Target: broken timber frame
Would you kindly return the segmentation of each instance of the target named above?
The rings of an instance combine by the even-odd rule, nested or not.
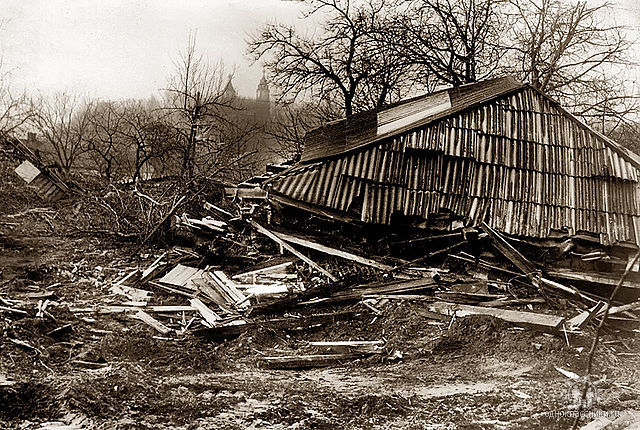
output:
[[[373,267],[385,271],[390,271],[394,269],[392,266],[382,263],[344,251],[336,249],[320,244],[295,236],[283,233],[276,233],[280,238],[287,242],[299,245],[311,249],[358,263],[364,265]]]
[[[483,222],[481,227],[492,239],[497,249],[530,279],[533,285],[541,291],[540,285],[553,289],[562,291],[581,298],[592,303],[597,303],[597,301],[573,289],[551,280],[542,277],[541,272],[516,249],[499,233]]]
[[[254,220],[249,220],[250,225],[253,227],[259,232],[268,237],[278,244],[283,248],[289,251],[295,255],[306,263],[311,267],[315,269],[321,273],[333,282],[337,282],[337,278],[327,271],[303,254],[294,248],[279,236],[265,228]]]

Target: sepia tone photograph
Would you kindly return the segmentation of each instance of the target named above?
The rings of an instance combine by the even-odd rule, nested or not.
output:
[[[0,10],[0,430],[190,430],[227,429],[640,430],[640,84],[640,1],[622,0],[3,0]]]

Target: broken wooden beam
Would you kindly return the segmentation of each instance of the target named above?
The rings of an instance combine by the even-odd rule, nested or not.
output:
[[[383,353],[383,347],[385,343],[383,340],[376,340],[372,341],[327,341],[309,342],[310,346],[335,353],[354,353],[352,352],[371,354]]]
[[[500,234],[483,221],[481,227],[491,238],[496,248],[510,261],[528,277],[536,288],[540,288],[540,283],[541,271],[532,264]]]
[[[214,312],[205,305],[199,298],[194,298],[189,300],[192,307],[196,308],[200,314],[209,325],[213,327],[219,322],[221,318]]]
[[[606,304],[601,301],[594,306],[590,309],[582,312],[576,316],[568,320],[567,319],[567,324],[570,328],[574,329],[580,329],[590,321],[597,316],[598,313],[603,309]]]
[[[192,312],[198,310],[192,306],[172,305],[141,306],[130,306],[112,305],[110,306],[105,306],[82,308],[70,308],[69,311],[75,313],[80,313],[97,312],[103,314],[115,313],[136,312],[140,310],[143,310],[147,312],[158,313],[183,312]]]
[[[488,307],[498,307],[515,305],[538,304],[542,304],[546,303],[546,299],[539,297],[532,298],[508,299],[499,299],[487,302],[480,303],[479,306]]]
[[[416,279],[395,281],[386,283],[367,284],[336,293],[331,296],[331,300],[340,299],[359,299],[365,296],[384,294],[405,293],[421,291],[426,289],[430,290],[437,287],[439,284],[430,277]]]
[[[541,271],[537,268],[516,249],[499,233],[483,222],[481,227],[493,240],[493,242],[497,249],[531,280],[531,282],[541,293],[544,297],[544,292],[541,288],[541,285],[548,288],[564,292],[581,298],[588,301],[595,303],[596,301],[586,296],[578,291],[551,280],[542,277]]]
[[[613,315],[618,314],[624,312],[629,312],[633,311],[640,310],[640,300],[635,302],[619,306],[614,306],[610,308],[608,314]],[[605,313],[604,308],[598,313],[597,317],[601,316]]]
[[[344,354],[327,354],[305,355],[274,356],[268,357],[260,357],[260,360],[266,364],[269,368],[284,369],[306,369],[318,367],[324,367],[339,363],[343,361],[356,359],[363,357],[363,354],[346,353]]]
[[[425,307],[430,311],[440,313],[444,315],[462,317],[472,315],[486,315],[490,316],[519,325],[529,326],[540,329],[556,331],[561,327],[565,320],[564,318],[559,316],[528,312],[465,305],[442,302],[428,303]]]
[[[457,248],[467,243],[468,242],[464,241],[459,241],[442,249],[432,252],[426,255],[407,262],[403,263],[396,267],[392,270],[397,271],[409,267],[414,264],[423,262],[428,260],[439,255],[448,253]]]
[[[145,312],[140,309],[137,313],[131,316],[133,318],[142,321],[156,330],[161,333],[166,335],[173,330],[167,327],[157,320]]]
[[[205,210],[210,210],[215,211],[223,215],[227,218],[227,220],[234,218],[234,215],[227,211],[213,204],[206,202],[205,201],[204,206]]]
[[[249,220],[250,225],[256,229],[259,232],[271,239],[283,248],[287,250],[295,255],[306,263],[311,267],[319,272],[333,282],[337,282],[337,278],[317,264],[312,260],[294,248],[276,234],[270,231],[259,224],[254,220]]]
[[[4,312],[13,313],[17,314],[28,315],[28,312],[23,310],[10,307],[2,306],[0,306],[0,312]]]
[[[276,233],[279,237],[287,242],[295,244],[327,254],[341,258],[364,265],[376,268],[380,270],[387,271],[393,270],[393,266],[388,265],[369,258],[364,257],[345,251],[337,249],[289,234],[279,232]]]
[[[232,279],[243,280],[250,279],[255,276],[262,275],[266,275],[274,273],[283,273],[287,268],[293,264],[293,261],[283,262],[275,265],[238,274],[232,276]]]

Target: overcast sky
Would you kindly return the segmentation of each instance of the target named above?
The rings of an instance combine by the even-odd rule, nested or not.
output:
[[[0,46],[3,59],[3,70],[11,70],[16,86],[49,93],[67,89],[79,90],[95,97],[108,98],[146,98],[165,86],[167,77],[173,70],[173,61],[187,44],[189,31],[197,31],[198,46],[213,62],[220,57],[228,68],[236,67],[234,85],[242,95],[253,96],[261,74],[260,65],[251,65],[244,55],[246,34],[268,21],[295,22],[303,6],[301,2],[275,0],[2,0]],[[637,35],[640,22],[640,0],[617,0],[614,11],[616,21],[634,27]]]
[[[244,56],[246,33],[258,28],[268,20],[294,21],[300,13],[300,2],[275,0],[181,0],[3,0],[0,15],[3,19],[0,42],[5,70],[11,70],[16,84],[38,89],[45,93],[68,89],[78,89],[97,97],[112,98],[147,97],[166,85],[167,76],[174,70],[173,61],[186,46],[190,31],[197,31],[198,48],[214,62],[220,57],[229,69],[237,67],[234,84],[242,95],[255,95],[255,89],[262,73],[259,65],[252,66]]]

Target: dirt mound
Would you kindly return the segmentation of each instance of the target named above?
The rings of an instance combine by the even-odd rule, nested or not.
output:
[[[455,351],[465,348],[474,347],[491,347],[501,342],[505,335],[505,330],[513,326],[506,322],[490,316],[480,315],[473,315],[462,318],[457,318],[437,344],[435,349],[440,352]]]

